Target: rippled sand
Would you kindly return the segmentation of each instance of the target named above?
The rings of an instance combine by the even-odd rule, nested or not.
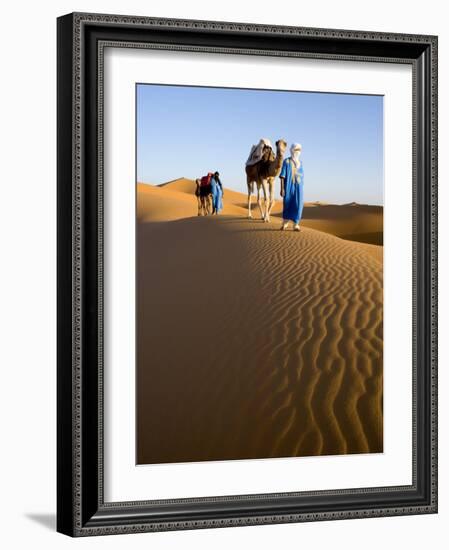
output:
[[[174,195],[166,202],[165,190],[148,191],[152,197],[146,208],[141,194],[137,240],[137,447],[138,463],[178,462],[377,452],[383,451],[382,385],[382,247],[344,240],[324,232],[304,227],[300,233],[279,231],[279,219],[270,224],[244,219],[239,210],[217,217],[195,217],[196,208],[168,218],[167,222],[152,216],[166,208],[171,211],[183,204],[183,198]],[[186,209],[191,208],[192,198],[188,196]]]

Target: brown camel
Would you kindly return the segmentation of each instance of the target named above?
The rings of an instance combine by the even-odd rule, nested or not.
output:
[[[195,195],[197,197],[198,207],[198,216],[211,214],[211,206],[212,202],[211,198],[211,194],[205,196],[201,196],[200,192],[201,182],[201,177],[195,180],[196,184]]]
[[[246,170],[248,191],[248,218],[252,218],[251,205],[251,199],[254,188],[254,183],[256,184],[257,192],[257,199],[262,219],[266,222],[270,222],[270,215],[275,202],[274,199],[274,185],[275,179],[280,173],[287,144],[285,140],[281,139],[276,142],[276,157],[270,147],[266,146],[264,148],[261,160],[253,165],[246,166]],[[264,210],[262,207],[262,201],[260,193],[262,187],[264,198]]]

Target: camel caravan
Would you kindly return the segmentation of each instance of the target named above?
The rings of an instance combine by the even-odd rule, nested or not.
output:
[[[248,218],[252,220],[252,196],[255,189],[261,218],[265,222],[270,222],[270,217],[275,201],[275,179],[279,176],[281,184],[280,194],[283,199],[283,222],[280,230],[288,229],[289,221],[293,221],[295,231],[300,231],[299,223],[301,219],[304,201],[303,195],[304,172],[302,163],[299,159],[302,148],[301,144],[295,143],[290,146],[291,156],[284,160],[287,143],[284,139],[276,140],[276,153],[268,139],[262,138],[257,145],[253,145],[245,165],[248,196]],[[198,203],[198,216],[213,214],[217,215],[223,207],[223,189],[218,172],[209,172],[206,176],[196,179],[196,188],[195,193]]]

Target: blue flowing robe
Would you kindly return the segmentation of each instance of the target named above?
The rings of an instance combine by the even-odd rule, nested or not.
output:
[[[222,210],[223,206],[222,199],[222,188],[221,186],[214,177],[212,177],[210,182],[211,186],[212,198],[213,206],[216,212],[218,213]]]
[[[293,170],[294,166],[294,161],[290,157],[284,160],[281,171],[280,176],[284,178],[283,217],[284,220],[290,220],[297,224],[300,222],[302,215],[304,200],[304,194],[303,190],[304,184],[304,173],[302,160],[300,162],[300,166],[295,175]]]

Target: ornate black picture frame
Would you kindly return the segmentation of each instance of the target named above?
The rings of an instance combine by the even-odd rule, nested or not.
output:
[[[305,28],[76,13],[58,18],[58,228],[58,460],[57,531],[72,536],[82,536],[168,530],[205,528],[426,513],[437,512],[437,38],[432,36]],[[144,47],[239,54],[307,57],[311,58],[404,63],[411,64],[413,71],[413,394],[413,482],[410,486],[400,486],[274,494],[255,494],[226,497],[184,498],[162,501],[104,502],[103,489],[103,206],[102,133],[103,47],[111,43],[121,47]]]

